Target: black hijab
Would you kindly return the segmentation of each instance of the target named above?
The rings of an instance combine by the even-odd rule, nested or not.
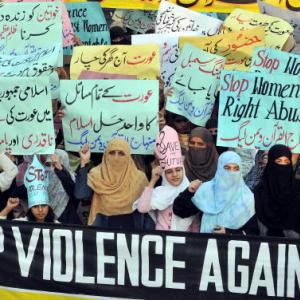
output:
[[[258,219],[270,230],[295,230],[299,232],[299,211],[300,181],[296,180],[294,174],[292,163],[292,153],[285,145],[274,145],[270,150],[268,154],[268,162],[265,169],[260,184],[254,189],[255,201],[255,206]],[[290,164],[286,165],[280,165],[275,162],[276,159],[283,156],[290,158]]]
[[[217,168],[218,154],[214,144],[212,136],[209,131],[205,128],[201,127],[195,127],[191,132],[190,137],[200,137],[203,141],[207,143],[207,148],[198,148],[190,147],[185,156],[184,164],[187,178],[191,181],[197,179],[198,179],[204,182],[211,180],[214,176]]]

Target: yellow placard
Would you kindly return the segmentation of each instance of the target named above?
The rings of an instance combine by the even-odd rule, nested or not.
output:
[[[254,13],[246,10],[236,9],[226,18],[223,24],[224,28],[224,33],[229,32],[238,32],[242,31],[246,29],[252,29],[262,25],[265,29],[265,43],[266,47],[277,49],[282,49],[284,45],[290,37],[293,32],[293,27],[287,22],[279,18],[258,13]]]
[[[279,7],[286,9],[296,10],[300,10],[300,5],[299,0],[233,0],[169,0],[169,2],[191,9],[195,11],[214,12],[231,13],[234,9],[239,8],[244,9],[255,12],[260,12],[256,1],[262,1],[273,5]],[[161,1],[159,0],[102,0],[98,2],[100,2],[103,8],[135,9],[152,10],[157,10]],[[87,0],[65,0],[65,2],[87,2]]]
[[[127,45],[93,46],[82,46],[74,48],[71,62],[70,79],[78,79],[82,71],[93,71],[105,73],[131,75],[136,75],[138,79],[156,79],[160,74],[160,59],[159,44],[145,44],[141,45]]]
[[[242,31],[244,32],[236,32],[208,37],[179,37],[179,46],[181,50],[186,43],[194,45],[194,46],[212,54],[216,54],[221,56],[226,57],[225,69],[230,70],[237,70],[244,71],[248,70],[251,64],[251,58],[254,47],[260,46],[264,46],[265,34],[264,27],[256,27],[258,28]]]

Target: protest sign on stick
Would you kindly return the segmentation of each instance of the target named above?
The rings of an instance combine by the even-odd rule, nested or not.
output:
[[[49,81],[47,77],[38,77],[33,80],[29,78],[11,77],[13,78],[0,78],[0,121],[1,125],[0,142],[0,149],[17,155],[42,154],[50,154],[54,152],[55,146],[55,140],[52,107],[51,96],[50,92]]]
[[[115,74],[136,75],[140,79],[156,79],[160,75],[159,45],[155,44],[148,44],[146,45],[139,45],[95,46],[82,46],[74,48],[71,63],[71,73],[70,75],[71,79],[78,79],[82,71],[92,71]]]
[[[220,56],[208,53],[193,46],[188,44],[186,44],[183,49],[179,59],[177,68],[173,78],[171,86],[174,88],[172,95],[167,98],[167,104],[166,109],[174,113],[185,116],[188,119],[194,124],[201,126],[204,126],[211,115],[219,85],[219,78],[221,70],[223,70],[226,59]]]
[[[299,125],[300,117],[300,76],[278,75],[266,73],[250,73],[235,71],[223,71],[221,78],[221,90],[220,95],[218,136],[217,145],[237,148],[256,149],[268,150],[272,146],[276,144],[283,144],[287,146],[295,153],[300,153],[300,129]]]
[[[257,28],[236,32],[234,32],[217,35],[210,37],[188,37],[184,36],[179,38],[179,44],[180,50],[187,43],[194,45],[194,46],[212,54],[220,55],[226,58],[225,69],[230,70],[237,70],[244,71],[248,70],[251,64],[252,54],[254,47],[261,46],[265,46],[265,33],[263,27],[255,27]]]
[[[90,3],[85,2],[81,3],[74,2],[66,3],[67,9],[75,35],[78,37],[83,45],[110,45],[110,35],[106,20],[103,12],[99,3],[94,2]],[[72,55],[73,51],[73,45],[64,48],[64,55]]]
[[[158,81],[154,80],[65,80],[61,82],[61,100],[65,108],[66,115],[63,120],[63,124],[66,149],[70,151],[79,151],[84,144],[90,144],[92,152],[104,152],[107,144],[112,138],[121,138],[127,140],[130,146],[132,153],[139,154],[153,154],[155,143],[155,139],[158,132]]]

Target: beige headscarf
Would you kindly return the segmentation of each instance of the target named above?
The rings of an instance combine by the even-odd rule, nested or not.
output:
[[[133,212],[132,205],[134,201],[138,199],[141,195],[148,182],[145,174],[138,170],[130,154],[130,149],[128,144],[125,140],[117,139],[113,139],[108,145],[103,156],[102,163],[90,171],[88,175],[88,185],[94,191],[91,208],[89,216],[88,224],[92,224],[95,218],[97,213],[109,216],[128,214]],[[118,156],[118,157],[109,155],[109,152],[118,150],[124,152],[125,156]]]

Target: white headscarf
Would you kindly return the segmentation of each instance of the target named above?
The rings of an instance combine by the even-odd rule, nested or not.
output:
[[[183,169],[183,179],[179,186],[175,186],[171,185],[166,178],[165,174],[165,170],[162,174],[162,185],[155,188],[153,191],[151,199],[151,208],[154,210],[163,210],[167,208],[171,205],[172,205],[176,197],[189,186],[189,181],[186,177],[184,167]]]
[[[163,210],[167,208],[172,205],[177,196],[186,189],[189,185],[189,181],[185,174],[185,170],[183,166],[183,179],[179,186],[175,186],[171,185],[168,181],[165,176],[165,171],[163,172],[162,177],[162,185],[155,188],[152,194],[151,201],[151,208],[154,210]],[[172,213],[171,230],[174,231],[187,231],[193,221],[196,216],[192,216],[188,218],[181,218]]]

